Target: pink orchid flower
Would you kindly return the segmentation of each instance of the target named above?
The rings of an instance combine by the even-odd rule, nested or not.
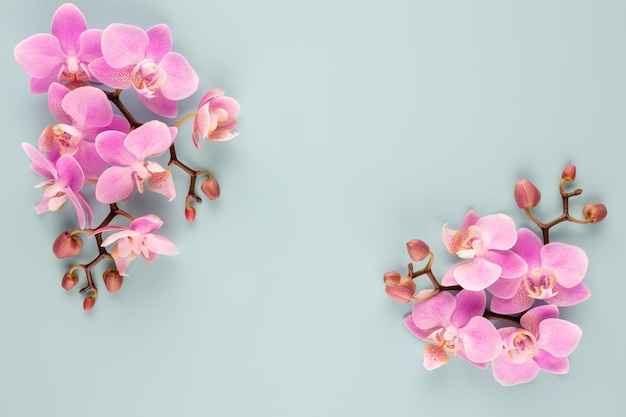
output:
[[[83,15],[75,5],[67,3],[60,6],[53,16],[51,26],[51,34],[36,34],[18,43],[14,50],[14,58],[30,77],[30,91],[37,94],[44,93],[48,90],[49,85],[54,82],[66,83],[77,82],[93,79],[88,67],[91,62],[102,55],[100,45],[102,30],[96,29],[87,29],[86,21]]]
[[[429,370],[436,369],[449,361],[449,352],[479,367],[483,368],[500,353],[502,346],[502,341],[498,332],[492,323],[482,316],[486,305],[486,295],[484,291],[472,291],[462,290],[455,296],[445,291],[423,301],[413,302],[412,313],[405,318],[404,322],[407,328],[420,339],[435,343],[426,345],[423,366]],[[419,298],[432,290],[423,290],[416,296]]]
[[[510,217],[503,214],[494,214],[481,217],[474,211],[470,210],[464,219],[460,230],[453,230],[444,225],[442,229],[442,238],[449,252],[455,254],[464,259],[470,259],[470,262],[462,262],[453,266],[450,271],[442,281],[445,285],[459,284],[466,289],[474,291],[481,291],[495,282],[500,278],[509,279],[518,277],[525,273],[527,269],[526,262],[517,254],[510,250],[517,240],[517,233],[514,222]]]
[[[515,314],[530,308],[536,300],[542,300],[547,303],[559,306],[568,306],[580,303],[590,297],[591,292],[582,282],[588,268],[588,258],[584,251],[577,247],[558,242],[552,242],[545,245],[535,233],[528,229],[523,228],[518,231],[518,239],[512,250],[524,258],[528,265],[528,271],[520,277],[514,280],[510,280],[512,284],[501,285],[499,281],[488,289],[494,295],[490,306],[493,311],[504,314]]]
[[[213,89],[203,96],[198,107],[197,114],[193,121],[192,134],[194,145],[199,149],[199,137],[207,138],[214,141],[227,141],[232,139],[239,135],[239,131],[234,131],[238,124],[237,117],[240,110],[240,104],[233,98],[224,96],[224,92],[219,89]]]
[[[32,161],[31,168],[35,173],[48,179],[35,187],[45,187],[42,199],[35,209],[38,214],[49,211],[56,211],[60,209],[69,198],[75,208],[80,228],[84,229],[88,223],[90,226],[93,221],[93,213],[90,207],[80,191],[84,183],[84,176],[81,167],[72,156],[64,155],[54,162],[54,163],[44,157],[35,147],[28,143],[22,143],[22,147]]]
[[[188,97],[196,91],[199,81],[198,76],[183,56],[172,51],[172,40],[171,33],[167,25],[161,24],[151,27],[146,31],[136,26],[115,23],[108,26],[102,33],[102,57],[92,61],[88,68],[103,84],[118,89],[134,88],[142,102],[153,112],[164,117],[176,117],[178,110],[177,101]]]
[[[562,374],[567,373],[569,366],[568,356],[573,352],[582,336],[582,331],[577,325],[558,318],[559,312],[557,306],[545,305],[530,310],[521,317],[520,323],[523,328],[509,327],[498,329],[503,341],[503,346],[499,355],[492,362],[492,371],[495,379],[503,385],[509,386],[532,381],[541,370],[556,374]]]
[[[109,236],[103,241],[101,246],[105,247],[117,241],[117,244],[111,252],[120,276],[128,276],[127,269],[132,260],[134,260],[140,254],[147,262],[153,262],[157,254],[172,255],[176,255],[178,251],[175,245],[164,236],[152,233],[160,228],[163,223],[161,219],[155,215],[151,214],[134,219],[128,227],[112,226],[108,226],[95,230],[91,235],[98,233],[110,231],[118,231]]]
[[[96,138],[96,148],[101,157],[112,166],[106,169],[98,179],[95,192],[97,200],[105,204],[109,204],[128,199],[136,187],[141,194],[144,190],[144,181],[147,177],[149,190],[165,195],[171,201],[175,196],[175,188],[170,172],[154,161],[145,161],[146,158],[162,155],[167,150],[173,142],[177,132],[176,128],[167,126],[162,122],[155,119],[146,123],[127,134],[112,130],[101,132]]]
[[[118,130],[126,133],[130,132],[130,124],[124,117],[114,114],[110,103],[104,92],[98,88],[87,86],[71,90],[58,83],[51,83],[48,92],[48,105],[50,112],[60,123],[54,126],[48,126],[39,138],[39,148],[48,152],[48,158],[53,159],[64,154],[73,155],[82,167],[87,179],[96,180],[108,165],[98,154],[95,147],[95,138],[98,133],[107,130]]]

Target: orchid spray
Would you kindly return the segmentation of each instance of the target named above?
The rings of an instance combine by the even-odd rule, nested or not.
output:
[[[564,243],[550,241],[550,228],[561,223],[593,224],[601,221],[608,215],[604,204],[587,204],[583,209],[583,219],[570,215],[569,199],[583,193],[581,188],[568,193],[564,187],[575,180],[576,166],[568,165],[563,171],[559,185],[563,212],[552,221],[545,223],[536,218],[531,210],[539,204],[542,194],[530,180],[522,179],[515,184],[514,197],[517,204],[540,230],[540,236],[526,227],[517,229],[512,218],[502,213],[481,216],[472,209],[467,213],[458,230],[442,226],[442,240],[449,253],[457,255],[460,260],[446,270],[441,280],[437,279],[432,270],[434,255],[427,243],[416,238],[407,243],[408,254],[413,262],[427,262],[424,267],[416,271],[410,262],[406,276],[394,270],[384,274],[385,291],[394,301],[411,304],[411,311],[403,322],[410,332],[425,342],[423,366],[430,371],[447,363],[452,354],[480,368],[491,366],[494,379],[506,387],[532,381],[541,370],[556,374],[568,373],[569,357],[582,337],[582,330],[575,324],[559,318],[559,309],[581,303],[589,298],[592,293],[583,282],[588,266],[588,259],[584,249]],[[416,278],[427,276],[432,288],[418,290]]]
[[[43,188],[42,200],[34,207],[37,213],[60,210],[68,200],[76,211],[78,228],[62,232],[53,243],[53,251],[59,259],[80,255],[83,247],[81,234],[93,239],[98,249],[97,255],[87,263],[77,263],[69,268],[60,283],[68,291],[80,281],[77,271],[85,273],[86,285],[78,291],[84,295],[83,309],[90,310],[94,306],[98,293],[93,274],[95,266],[106,259],[113,264],[101,275],[105,286],[111,293],[119,290],[131,262],[139,256],[151,263],[158,254],[177,255],[177,247],[164,236],[154,233],[164,222],[153,213],[136,217],[120,207],[136,192],[143,193],[146,185],[149,191],[161,194],[170,201],[176,197],[176,191],[169,166],[176,166],[191,178],[183,212],[188,221],[194,221],[197,212],[193,204],[203,201],[196,191],[196,182],[201,179],[200,190],[211,201],[220,196],[219,183],[209,170],[191,168],[177,157],[175,142],[182,124],[192,120],[191,140],[197,149],[201,138],[217,141],[227,141],[237,136],[239,103],[219,89],[212,89],[204,95],[196,110],[170,125],[162,118],[177,118],[179,102],[192,96],[199,87],[199,77],[185,57],[173,50],[172,33],[167,25],[159,24],[145,30],[137,26],[114,23],[103,29],[88,28],[84,15],[75,5],[66,2],[53,14],[50,33],[35,34],[18,43],[14,51],[15,60],[30,77],[29,90],[34,94],[46,93],[49,111],[56,123],[45,127],[36,144],[25,142],[21,145],[31,161],[31,171],[45,179],[36,186]],[[137,120],[122,100],[122,93],[127,90],[137,95],[141,105],[155,114],[154,119],[143,122]],[[108,214],[94,226],[93,203],[108,206]],[[155,159],[169,153],[169,163],[164,166]],[[95,183],[95,191],[88,192],[85,183]],[[112,223],[121,219],[123,223],[119,225]]]

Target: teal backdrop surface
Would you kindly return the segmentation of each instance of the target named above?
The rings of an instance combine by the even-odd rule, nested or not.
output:
[[[50,20],[60,1],[28,0],[6,3],[0,16],[3,93],[0,108],[3,138],[0,303],[0,415],[10,417],[55,416],[281,416],[419,416],[428,415],[589,416],[603,410],[626,410],[624,300],[626,285],[623,272],[626,200],[623,189],[626,94],[626,1],[428,1],[388,0],[248,1],[76,1],[90,27],[103,28],[116,21],[146,28],[164,22],[171,28],[175,50],[183,54],[201,77],[198,92],[181,104],[181,115],[193,110],[204,92],[218,87],[241,103],[239,138],[223,144],[202,140],[199,152],[192,147],[190,123],[181,126],[177,141],[180,157],[196,167],[210,168],[221,184],[221,199],[197,205],[197,221],[188,224],[183,215],[187,177],[173,167],[178,196],[171,202],[156,194],[134,195],[123,207],[158,214],[166,223],[161,231],[179,246],[177,257],[159,256],[152,265],[136,259],[119,293],[107,293],[96,273],[100,292],[94,310],[84,313],[80,294],[62,290],[60,280],[72,261],[56,259],[50,248],[56,236],[76,223],[71,207],[38,216],[32,209],[42,195],[20,143],[36,141],[45,126],[54,122],[47,110],[45,95],[29,95],[28,78],[12,57],[16,43],[35,33],[49,32]],[[410,306],[394,302],[384,294],[383,272],[404,269],[409,260],[404,244],[413,237],[427,241],[436,255],[434,270],[440,277],[454,261],[441,242],[441,225],[459,226],[469,208],[483,215],[504,211],[521,226],[533,227],[513,200],[513,184],[524,176],[534,182],[544,195],[537,215],[546,220],[559,214],[558,182],[563,168],[571,162],[579,168],[575,185],[585,191],[571,203],[576,216],[587,202],[605,202],[610,214],[604,222],[591,226],[564,224],[555,227],[553,238],[585,249],[590,260],[585,282],[593,294],[589,301],[562,310],[562,316],[583,328],[583,337],[572,356],[568,375],[540,374],[532,383],[506,388],[495,382],[489,369],[483,371],[454,357],[449,364],[430,373],[422,367],[423,344],[402,326]],[[151,117],[148,111],[138,110],[140,121]]]

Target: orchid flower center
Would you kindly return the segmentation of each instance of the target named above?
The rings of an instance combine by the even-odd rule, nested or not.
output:
[[[556,295],[558,291],[554,291],[554,287],[557,282],[556,275],[553,270],[547,267],[537,268],[530,271],[529,270],[523,279],[524,287],[530,297],[538,299],[545,299],[550,298]]]
[[[133,86],[140,95],[147,98],[152,98],[155,96],[155,92],[163,86],[168,78],[166,72],[155,63],[149,60],[144,60],[135,66],[131,73],[130,80]]]
[[[524,363],[528,360],[532,359],[538,351],[537,343],[535,338],[528,330],[518,329],[509,335],[504,341],[504,347],[511,361],[516,364]]]
[[[458,330],[454,325],[449,325],[444,328],[440,328],[431,333],[427,338],[435,343],[446,351],[455,354],[458,346]]]
[[[64,81],[80,81],[85,80],[91,78],[88,70],[86,66],[81,62],[77,56],[68,56],[65,64],[61,67],[57,76],[57,81],[62,83]]]
[[[78,145],[82,139],[82,135],[75,129],[70,126],[62,124],[58,124],[52,127],[52,135],[53,139],[57,142],[58,147],[61,154],[69,153],[70,154],[74,154]]]

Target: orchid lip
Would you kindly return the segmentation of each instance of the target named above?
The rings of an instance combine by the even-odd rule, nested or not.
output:
[[[528,360],[532,359],[538,351],[537,341],[533,335],[526,330],[520,329],[511,334],[504,342],[505,348],[507,348],[507,355],[512,362],[518,364],[524,363]]]
[[[131,72],[130,79],[131,83],[139,94],[147,98],[153,98],[156,91],[163,87],[167,79],[167,73],[155,63],[146,59],[136,65]]]
[[[524,275],[523,284],[529,296],[533,298],[543,300],[554,296],[559,292],[554,290],[557,280],[555,272],[551,268],[545,267],[540,268],[536,268],[528,272]]]

